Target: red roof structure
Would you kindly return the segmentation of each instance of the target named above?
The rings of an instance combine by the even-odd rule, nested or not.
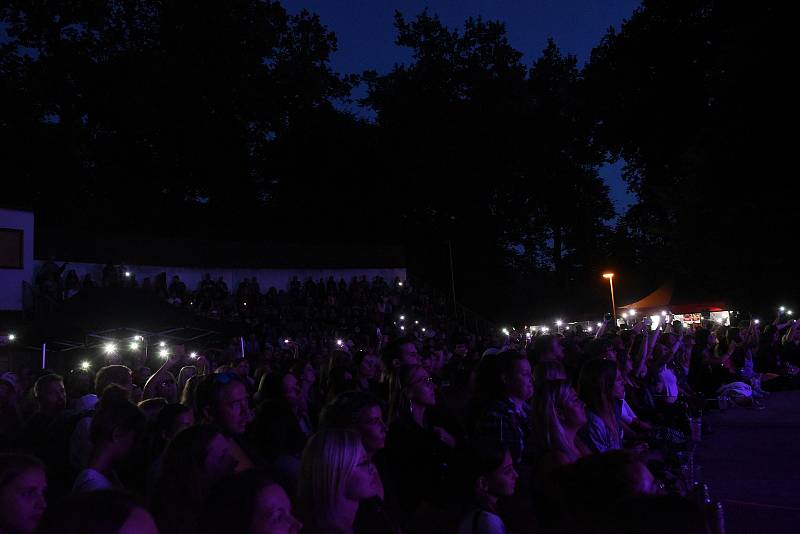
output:
[[[668,281],[651,293],[638,301],[618,307],[624,310],[634,309],[644,314],[658,313],[664,309],[674,314],[684,314],[711,311],[722,311],[731,309],[725,300],[717,298],[705,298],[696,293],[687,291],[676,292],[674,281]]]

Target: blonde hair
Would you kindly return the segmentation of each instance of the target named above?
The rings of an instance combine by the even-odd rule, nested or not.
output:
[[[322,531],[331,530],[334,524],[337,504],[344,493],[346,484],[359,460],[359,452],[361,448],[361,440],[354,431],[340,428],[326,428],[319,431],[310,438],[302,454],[300,478],[298,490],[298,505],[305,524],[313,526]]]
[[[540,446],[545,450],[563,453],[572,462],[579,458],[580,454],[574,443],[570,443],[566,436],[564,428],[558,416],[558,412],[566,403],[572,388],[567,380],[550,380],[539,384],[535,391],[533,406],[533,422],[536,435]]]

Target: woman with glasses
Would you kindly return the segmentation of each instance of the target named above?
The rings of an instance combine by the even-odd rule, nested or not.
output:
[[[391,403],[391,423],[386,442],[386,459],[388,482],[394,486],[403,518],[410,519],[423,503],[436,506],[441,505],[444,496],[443,483],[456,441],[450,433],[439,425],[433,409],[436,404],[435,386],[432,377],[420,365],[405,365],[400,367],[395,375],[397,381]]]

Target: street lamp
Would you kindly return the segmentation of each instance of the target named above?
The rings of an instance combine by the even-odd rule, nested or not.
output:
[[[614,294],[613,281],[614,273],[605,273],[601,276],[609,281],[610,287],[612,306],[612,319],[616,322],[616,314],[615,299]]]

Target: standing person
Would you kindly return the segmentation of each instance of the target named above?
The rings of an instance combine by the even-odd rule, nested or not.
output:
[[[360,502],[375,496],[377,492],[375,481],[374,468],[357,434],[348,430],[331,428],[321,430],[310,439],[303,453],[298,496],[298,501],[305,527],[303,532],[325,534],[351,534]]]
[[[0,457],[0,533],[7,534],[33,534],[45,511],[46,506],[45,493],[47,486],[44,465],[36,458],[24,455],[2,453]]]
[[[401,366],[396,374],[397,384],[390,408],[391,423],[386,442],[386,459],[388,482],[394,485],[403,519],[409,520],[422,504],[440,504],[444,496],[443,485],[456,441],[450,433],[438,424],[432,409],[436,404],[433,378],[419,365]]]

